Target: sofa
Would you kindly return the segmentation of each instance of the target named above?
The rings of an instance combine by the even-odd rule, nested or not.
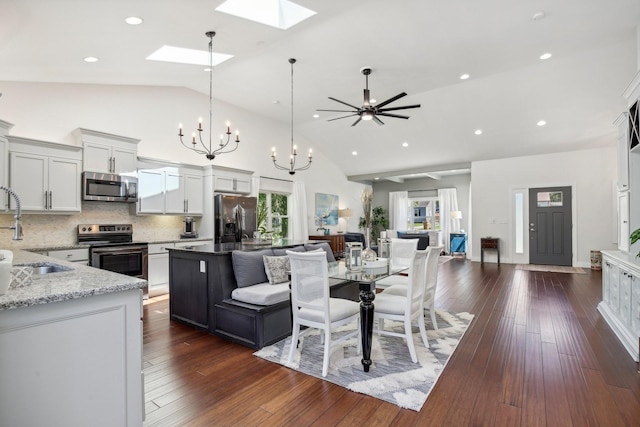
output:
[[[418,250],[422,250],[426,249],[429,245],[429,236],[428,232],[413,232],[407,231],[387,230],[387,237],[390,238],[415,239],[418,239]]]
[[[266,248],[253,251],[235,251],[216,258],[216,268],[211,272],[216,278],[210,282],[213,289],[212,295],[213,303],[208,328],[211,333],[254,349],[258,349],[277,342],[291,334],[292,322],[288,268],[285,263],[286,250],[299,251],[324,250],[328,262],[335,261],[332,250],[327,242],[319,242],[284,248]],[[356,282],[349,282],[330,280],[332,297],[337,297],[358,300],[358,287]]]

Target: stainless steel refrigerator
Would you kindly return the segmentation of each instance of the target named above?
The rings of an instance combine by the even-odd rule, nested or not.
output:
[[[257,230],[257,197],[248,197],[219,194],[215,196],[214,208],[215,224],[215,243],[238,242],[243,239],[249,239],[253,238],[253,232]]]

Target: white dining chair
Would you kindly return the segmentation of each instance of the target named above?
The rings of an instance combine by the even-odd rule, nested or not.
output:
[[[418,362],[412,332],[412,324],[417,323],[425,347],[429,347],[425,328],[423,304],[424,280],[426,264],[427,250],[422,251],[416,250],[409,267],[408,282],[405,295],[401,295],[384,292],[377,294],[375,299],[374,320],[378,324],[375,330],[376,334],[405,338],[411,358],[414,363]],[[391,320],[403,323],[403,333],[385,329],[385,320]]]
[[[357,336],[357,352],[360,353],[360,307],[358,302],[339,298],[331,298],[328,276],[328,265],[325,253],[301,252],[285,251],[290,260],[291,274],[291,300],[293,319],[291,346],[288,361],[292,363],[299,338],[316,328],[322,332],[321,339],[324,343],[324,350],[322,376],[327,377],[331,348],[346,340]],[[356,331],[342,335],[339,339],[332,340],[332,330],[339,327],[356,321]],[[301,326],[308,327],[301,332]]]
[[[418,239],[412,239],[390,238],[390,254],[389,265],[390,271],[396,271],[406,269],[409,267],[415,250],[417,250],[418,243]],[[394,276],[390,276],[382,279],[376,282],[376,287],[382,289],[383,289],[398,282]]]
[[[431,317],[433,329],[438,329],[435,314],[435,297],[438,277],[439,257],[444,246],[428,247],[427,254],[424,284],[424,308],[429,310]],[[383,293],[402,295],[406,295],[408,281],[408,277],[400,276],[391,276],[395,279],[395,283],[384,289]]]

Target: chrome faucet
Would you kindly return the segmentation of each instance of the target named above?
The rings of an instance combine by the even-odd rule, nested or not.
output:
[[[17,194],[13,190],[9,188],[4,186],[0,186],[0,189],[5,191],[15,199],[15,204],[16,206],[14,220],[15,218],[15,222],[13,226],[4,227],[0,227],[2,229],[14,229],[14,235],[13,240],[22,240],[23,235],[22,230],[22,226],[20,222],[21,212],[21,207],[19,198]]]

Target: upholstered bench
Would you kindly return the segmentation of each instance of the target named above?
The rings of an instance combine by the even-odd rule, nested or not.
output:
[[[229,260],[232,266],[233,277],[218,281],[214,299],[213,319],[210,332],[252,348],[258,349],[276,342],[291,334],[291,317],[290,294],[288,275],[288,267],[283,267],[283,262],[288,261],[285,250],[301,251],[324,250],[329,262],[335,261],[332,250],[326,242],[308,244],[287,248],[269,248],[253,251],[233,251],[230,255]]]

